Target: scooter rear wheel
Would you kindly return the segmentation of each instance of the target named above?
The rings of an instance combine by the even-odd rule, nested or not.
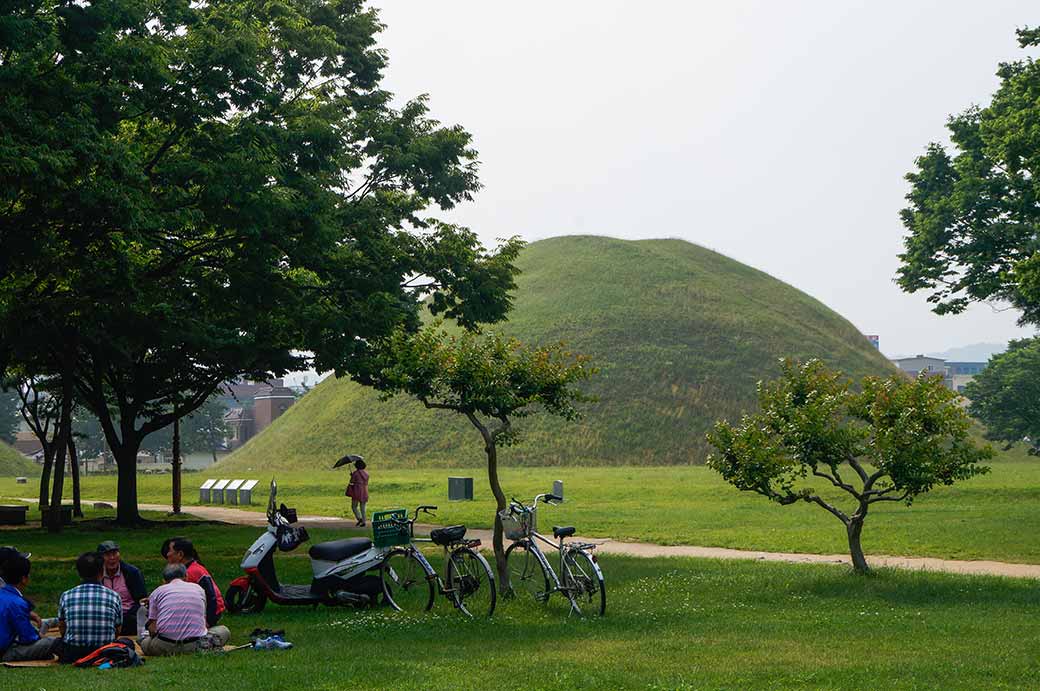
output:
[[[258,590],[251,584],[243,588],[237,585],[230,586],[224,595],[225,605],[230,614],[244,613],[258,613],[263,610],[267,602],[267,596]]]
[[[434,586],[435,574],[426,567],[409,549],[394,549],[383,562],[380,573],[382,581],[384,598],[395,610],[412,613],[430,610],[432,606],[435,593]]]

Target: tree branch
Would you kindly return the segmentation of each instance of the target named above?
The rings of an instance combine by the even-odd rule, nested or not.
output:
[[[849,464],[858,474],[862,482],[866,483],[868,479],[868,475],[866,471],[855,456],[850,455],[847,459]]]
[[[816,503],[834,515],[847,526],[850,522],[850,518],[841,510],[831,505],[816,495],[809,495],[802,498],[809,503]]]
[[[826,479],[831,482],[832,485],[841,489],[851,494],[858,499],[860,498],[859,492],[852,486],[843,482],[838,478],[814,468],[812,472],[814,476],[820,477]]]

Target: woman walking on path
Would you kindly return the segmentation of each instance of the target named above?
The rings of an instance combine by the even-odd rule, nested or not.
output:
[[[345,492],[345,495],[351,498],[351,508],[357,520],[357,526],[363,528],[366,524],[365,515],[368,498],[368,487],[369,477],[364,460],[359,458],[354,462],[355,470],[351,472],[350,480]]]

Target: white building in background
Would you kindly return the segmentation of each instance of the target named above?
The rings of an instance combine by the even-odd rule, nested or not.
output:
[[[910,377],[915,378],[922,372],[927,372],[937,376],[941,376],[946,386],[951,389],[961,393],[969,382],[986,367],[987,362],[962,362],[947,361],[941,358],[920,355],[912,357],[891,359],[893,363]]]

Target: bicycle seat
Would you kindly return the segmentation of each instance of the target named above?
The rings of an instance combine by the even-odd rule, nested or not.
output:
[[[574,535],[576,529],[572,526],[567,527],[563,527],[553,526],[553,533],[554,537],[558,538],[563,537],[568,537]]]
[[[363,553],[373,545],[369,538],[348,538],[313,545],[309,551],[309,556],[313,559],[323,561],[339,561]]]
[[[449,527],[438,528],[431,531],[430,536],[433,543],[443,546],[446,546],[452,543],[460,540],[465,536],[466,530],[466,525],[457,525]]]

